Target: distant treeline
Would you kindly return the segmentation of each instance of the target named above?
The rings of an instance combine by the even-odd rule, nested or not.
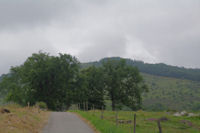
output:
[[[181,79],[185,79],[197,81],[200,81],[200,69],[190,69],[182,67],[173,66],[164,64],[164,63],[155,64],[151,64],[145,63],[142,61],[133,60],[129,59],[125,59],[127,64],[133,66],[137,67],[139,70],[141,72],[153,75],[159,76],[172,77]],[[109,59],[115,60],[119,60],[123,58],[117,57],[112,57],[110,58],[106,58],[102,59],[99,61],[86,63],[82,63],[82,67],[87,67],[93,65],[97,66],[101,66],[102,64],[102,62],[104,62]]]

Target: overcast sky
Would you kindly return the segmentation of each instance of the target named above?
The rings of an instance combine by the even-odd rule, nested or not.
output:
[[[67,53],[76,56],[81,62],[94,61],[106,57],[117,56],[140,60],[151,63],[157,63],[162,62],[168,64],[196,68],[200,68],[200,0],[0,0],[0,74],[7,73],[10,67],[22,64],[29,55],[40,50],[56,55],[58,53]]]

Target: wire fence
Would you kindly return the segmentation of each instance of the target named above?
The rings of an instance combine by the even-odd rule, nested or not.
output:
[[[105,106],[100,106],[92,104],[86,103],[88,102],[84,102],[72,106],[71,108],[72,110],[76,110],[87,111],[88,114],[95,116],[93,117],[98,117],[103,120],[107,120],[113,123],[115,123],[116,126],[129,131],[129,133],[136,133],[136,131],[137,113],[132,111],[118,111],[120,110],[111,111],[105,110]],[[160,132],[158,133],[162,133],[161,121],[162,121],[161,119],[157,119],[155,122],[157,123],[157,130]]]

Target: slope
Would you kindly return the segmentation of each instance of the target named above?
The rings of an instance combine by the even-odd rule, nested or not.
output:
[[[153,75],[159,76],[172,77],[176,78],[192,80],[196,81],[200,81],[200,69],[195,69],[180,67],[175,66],[167,65],[163,63],[155,64],[144,63],[143,61],[132,60],[127,58],[113,57],[109,57],[111,58],[106,58],[102,59],[99,61],[94,62],[82,63],[82,67],[87,67],[93,65],[97,66],[101,66],[103,62],[107,61],[108,60],[116,60],[125,59],[127,64],[133,66],[137,67],[140,71],[141,72]]]
[[[144,94],[143,97],[143,105],[145,109],[150,110],[165,110],[169,109],[176,110],[200,110],[200,82],[193,81],[189,80],[185,80],[173,78],[157,76],[142,73],[143,77],[145,81],[149,87],[149,92]]]

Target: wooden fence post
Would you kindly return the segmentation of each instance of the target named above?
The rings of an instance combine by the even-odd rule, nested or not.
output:
[[[118,126],[118,111],[116,111],[115,116],[116,122],[116,126]]]
[[[136,131],[136,114],[134,114],[134,127],[133,132],[135,133]]]
[[[104,118],[103,113],[104,113],[103,109],[103,105],[101,111],[101,119],[103,119]]]
[[[85,112],[86,110],[86,102],[84,103],[85,107]]]
[[[161,127],[160,120],[157,121],[157,122],[159,130],[159,133],[162,133],[162,128]]]
[[[87,102],[85,102],[85,111],[87,111]]]
[[[94,104],[93,105],[93,115],[95,115],[95,111]]]
[[[86,103],[86,111],[90,110],[88,108],[88,100]]]
[[[85,111],[85,102],[83,102],[83,111]]]
[[[30,106],[30,102],[28,102],[28,110]]]

